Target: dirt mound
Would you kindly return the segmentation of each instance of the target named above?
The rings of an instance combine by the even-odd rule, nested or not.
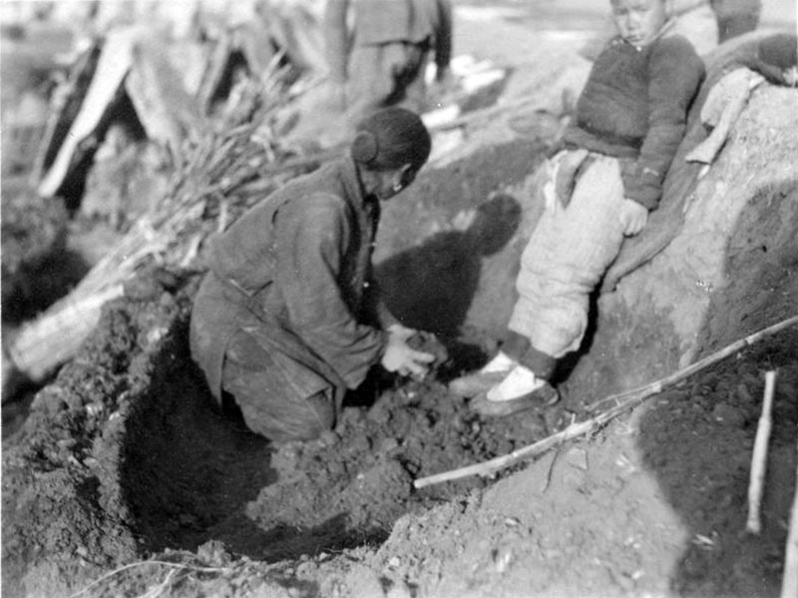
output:
[[[794,329],[691,378],[678,388],[655,397],[647,408],[623,421],[618,421],[593,438],[564,447],[541,458],[526,469],[466,501],[453,502],[417,517],[402,518],[371,564],[375,571],[415,588],[418,596],[594,596],[667,595],[712,597],[779,596],[786,531],[795,483],[795,428],[798,421],[794,398],[796,389],[798,332]],[[771,437],[761,536],[746,535],[748,470],[764,384],[762,374],[769,369],[779,369],[774,415],[778,420]]]
[[[81,354],[60,372],[55,382],[37,393],[24,426],[12,437],[3,441],[3,593],[12,596],[24,594],[34,596],[55,596],[97,571],[135,557],[137,550],[136,541],[130,531],[130,513],[118,482],[126,420],[140,394],[149,387],[152,369],[167,356],[173,342],[168,323],[189,306],[185,295],[175,298],[151,276],[146,300],[130,302],[127,310],[109,304],[98,332],[87,341]]]
[[[479,494],[400,521],[371,564],[377,574],[410,588],[419,596],[583,596],[668,595],[732,597],[778,596],[791,498],[795,491],[795,379],[798,368],[798,332],[794,327],[684,382],[594,437],[543,456],[527,468]],[[798,244],[798,185],[790,162],[796,151],[794,90],[766,87],[753,96],[718,163],[700,183],[685,216],[683,231],[662,254],[621,282],[617,292],[598,298],[593,331],[563,388],[566,408],[578,414],[604,395],[652,381],[771,324],[798,314]],[[771,440],[762,535],[757,537],[744,534],[750,459],[764,385],[763,373],[778,369],[775,413],[780,422]],[[776,123],[790,122],[790,135],[776,135]]]

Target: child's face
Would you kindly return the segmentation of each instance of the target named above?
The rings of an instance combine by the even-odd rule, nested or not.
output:
[[[653,41],[667,19],[666,0],[611,0],[613,18],[620,34],[624,39],[636,46],[644,46]]]

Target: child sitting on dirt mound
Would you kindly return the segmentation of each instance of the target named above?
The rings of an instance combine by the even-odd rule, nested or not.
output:
[[[453,380],[449,388],[457,394],[472,396],[471,407],[484,416],[505,416],[522,410],[555,403],[560,396],[550,382],[559,358],[579,348],[587,326],[589,297],[619,253],[625,236],[637,235],[646,224],[649,211],[657,207],[665,174],[685,133],[688,111],[705,73],[703,64],[692,45],[684,37],[673,33],[664,0],[610,0],[619,35],[609,41],[596,60],[577,105],[575,119],[564,134],[565,149],[556,154],[546,165],[549,175],[544,191],[547,206],[523,253],[516,285],[520,294],[508,325],[509,334],[499,353],[476,374]]]

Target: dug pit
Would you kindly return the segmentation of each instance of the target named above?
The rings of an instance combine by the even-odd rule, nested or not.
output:
[[[510,420],[482,421],[445,390],[449,378],[482,364],[497,341],[484,332],[469,338],[457,334],[477,288],[483,259],[504,249],[520,228],[522,207],[517,199],[500,189],[526,180],[542,147],[539,141],[521,139],[501,148],[476,151],[470,164],[460,162],[420,177],[418,194],[407,199],[420,221],[432,210],[465,223],[434,234],[416,247],[404,232],[385,240],[408,247],[378,265],[380,282],[393,290],[394,310],[411,326],[437,321],[437,337],[425,332],[419,340],[438,357],[434,372],[423,381],[393,378],[376,370],[359,391],[349,396],[335,429],[316,442],[275,446],[247,429],[236,410],[218,408],[188,352],[187,331],[192,299],[201,275],[149,269],[126,286],[125,297],[106,306],[100,325],[76,359],[63,368],[56,380],[38,394],[24,427],[6,445],[4,474],[6,511],[4,559],[4,590],[11,595],[47,595],[80,586],[105,566],[165,550],[195,550],[210,541],[221,542],[230,553],[268,563],[384,542],[398,517],[450,501],[488,483],[479,479],[414,492],[412,479],[510,452],[551,432],[543,415],[532,412]],[[452,187],[457,172],[491,174],[462,180]],[[445,305],[458,306],[436,321],[435,314]],[[417,276],[408,287],[406,274]]]

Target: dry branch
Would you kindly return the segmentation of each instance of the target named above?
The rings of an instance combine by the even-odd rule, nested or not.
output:
[[[747,533],[759,534],[761,530],[760,508],[766,471],[768,446],[772,424],[772,406],[776,375],[776,371],[768,371],[765,380],[766,384],[762,411],[759,419],[752,458],[748,496],[749,506],[746,528]]]
[[[185,570],[208,573],[224,573],[229,569],[216,567],[204,567],[158,560],[147,560],[134,562],[117,568],[104,574],[82,589],[68,596],[68,598],[76,598],[85,593],[97,585],[123,572],[133,568],[151,565],[165,567],[169,567],[170,571],[181,570]]]
[[[750,335],[703,359],[673,374],[648,385],[608,397],[594,404],[593,407],[612,401],[616,402],[616,406],[588,420],[571,424],[564,430],[535,443],[516,450],[509,454],[480,463],[414,480],[414,487],[418,489],[438,483],[460,479],[474,475],[489,476],[500,470],[537,456],[565,442],[585,435],[606,425],[609,421],[626,412],[631,410],[652,396],[661,393],[664,389],[674,385],[701,370],[767,337],[798,323],[798,314],[781,322]]]

